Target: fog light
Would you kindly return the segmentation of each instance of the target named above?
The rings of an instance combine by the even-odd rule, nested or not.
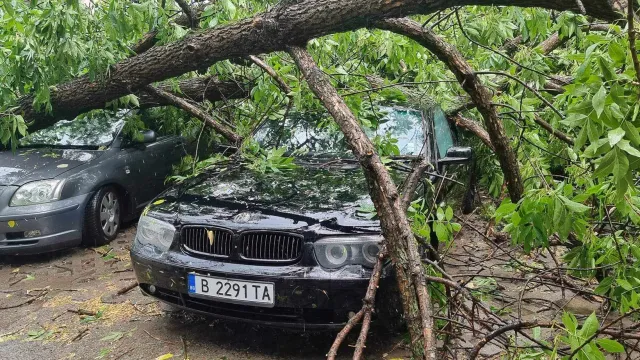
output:
[[[24,233],[24,237],[27,238],[37,237],[41,235],[41,231],[39,230],[31,230],[29,231],[25,231]]]
[[[153,294],[156,292],[156,287],[154,285],[150,285],[149,287],[149,291],[152,295]]]

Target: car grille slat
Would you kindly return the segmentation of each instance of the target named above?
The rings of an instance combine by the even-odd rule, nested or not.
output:
[[[227,230],[215,228],[197,227],[186,227],[182,229],[181,238],[181,244],[189,251],[207,255],[223,256],[227,257],[231,255],[231,244],[233,237],[231,232]],[[208,231],[212,231],[213,244],[209,238]]]
[[[242,245],[240,254],[244,259],[270,261],[281,261],[283,262],[296,260],[301,256],[302,246],[302,235],[273,232],[258,231],[256,232],[246,232],[242,234]]]
[[[187,225],[182,229],[180,242],[186,251],[204,255],[229,258],[231,262],[237,259],[242,262],[282,263],[296,261],[302,256],[303,235],[273,231],[244,231],[235,236],[239,239],[239,248],[234,248],[234,233],[226,229],[202,226]],[[209,239],[210,231],[212,232],[213,242]]]

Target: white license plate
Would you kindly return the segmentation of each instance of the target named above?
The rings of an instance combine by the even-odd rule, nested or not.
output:
[[[265,282],[245,281],[198,275],[192,273],[188,275],[188,293],[193,296],[200,297],[214,298],[220,301],[235,303],[243,303],[258,306],[273,307],[275,303],[275,297],[274,284]]]

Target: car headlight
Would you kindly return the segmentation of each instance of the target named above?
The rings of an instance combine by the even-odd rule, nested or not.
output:
[[[175,232],[176,230],[174,226],[164,221],[148,216],[141,216],[138,223],[135,241],[141,245],[150,245],[160,252],[164,252],[169,249],[173,241]]]
[[[314,243],[314,250],[319,264],[325,268],[334,269],[342,267],[346,265],[360,265],[372,268],[375,264],[377,260],[377,256],[381,246],[380,244],[383,239],[382,235],[355,235],[357,236],[333,237],[326,237]]]
[[[40,181],[36,181],[28,183],[20,187],[14,194],[10,202],[10,206],[19,206],[32,205],[52,202],[60,199],[62,189],[64,184],[64,180],[44,180]]]

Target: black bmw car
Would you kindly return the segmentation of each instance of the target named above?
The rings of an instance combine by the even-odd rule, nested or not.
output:
[[[33,133],[21,139],[17,149],[0,151],[0,254],[19,255],[42,253],[78,245],[82,242],[88,245],[103,245],[114,239],[123,221],[134,218],[152,198],[165,189],[165,179],[172,171],[171,165],[179,160],[185,154],[183,138],[176,136],[157,137],[153,131],[145,131],[136,136],[128,136],[123,133],[123,128],[128,117],[136,115],[132,112],[123,110],[118,112],[99,111],[83,115],[72,121],[61,121],[50,127]]]
[[[139,222],[130,257],[142,292],[174,306],[222,318],[244,320],[258,324],[309,329],[340,327],[348,320],[349,313],[360,309],[382,239],[379,222],[375,217],[364,176],[344,144],[341,133],[330,127],[318,128],[316,120],[294,115],[284,123],[270,122],[261,127],[254,137],[266,149],[286,147],[288,153],[295,157],[298,168],[278,173],[256,172],[242,165],[224,163],[201,179],[171,188],[159,196],[145,211]],[[443,112],[439,108],[430,113],[399,107],[383,107],[384,117],[370,136],[378,141],[388,134],[397,139],[396,157],[405,161],[424,156],[435,165],[432,174],[447,164],[465,162],[471,157],[470,148],[457,148]],[[402,173],[394,172],[400,178]]]

